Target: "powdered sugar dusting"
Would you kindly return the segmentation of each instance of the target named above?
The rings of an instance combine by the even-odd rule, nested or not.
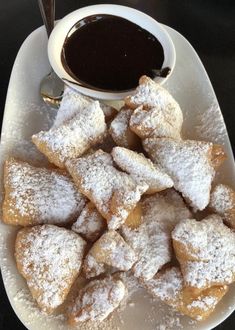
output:
[[[119,136],[124,134],[124,133],[128,127],[130,117],[133,112],[131,109],[124,109],[120,111],[113,121],[112,121],[110,126],[112,134],[115,136]]]
[[[75,90],[67,86],[66,87],[64,91],[63,96],[63,97],[54,122],[52,127],[57,127],[65,123],[72,118],[83,111],[91,105],[94,101],[95,100],[91,98],[82,94]],[[116,110],[110,106],[101,102],[99,102],[99,104],[104,114],[105,118],[109,119],[113,114]]]
[[[103,321],[114,309],[118,307],[125,294],[125,287],[122,281],[113,279],[109,277],[102,280],[96,280],[92,281],[83,289],[79,292],[79,296],[76,300],[71,312],[70,317],[71,322],[101,321]]]
[[[92,99],[88,97],[83,95],[76,91],[68,87],[66,87],[63,94],[63,97],[54,122],[52,127],[57,127],[63,124],[67,121],[71,119],[76,115],[82,112],[84,108],[88,108],[91,104],[93,101]]]
[[[143,192],[147,190],[148,186],[145,184],[137,185],[130,175],[119,171],[114,167],[111,155],[100,150],[90,155],[74,160],[67,161],[66,164],[68,170],[74,179],[78,184],[81,190],[96,206],[99,211],[108,221],[108,227],[111,229],[117,229],[125,220],[129,213],[140,199]],[[115,206],[111,204],[115,197]]]
[[[201,299],[195,300],[186,307],[190,309],[194,308],[198,308],[202,310],[207,310],[209,306],[209,308],[214,308],[217,303],[217,299],[215,297],[211,296],[207,296],[203,297]]]
[[[41,151],[46,154],[50,161],[63,168],[65,160],[77,157],[84,153],[90,147],[98,142],[103,136],[106,130],[106,126],[103,113],[99,105],[99,101],[94,101],[86,108],[64,124],[56,128],[52,128],[48,131],[42,131],[32,136],[33,141],[39,149]]]
[[[135,276],[147,280],[151,279],[163,265],[170,261],[172,257],[171,242],[170,234],[175,224],[183,218],[191,215],[180,196],[175,191],[170,191],[165,194],[167,195],[155,194],[155,195],[145,199],[142,204],[143,212],[143,223],[136,229],[132,229],[123,224],[122,229],[122,233],[125,239],[130,245],[136,253],[138,257],[138,261],[133,268]]]
[[[203,210],[208,205],[210,196],[211,185],[215,172],[212,166],[211,161],[212,143],[191,140],[177,141],[165,138],[154,139],[150,138],[145,140],[144,141],[144,148],[150,155],[153,161],[161,165],[166,172],[173,180],[175,189],[181,192],[186,199],[190,202],[191,206],[196,209]],[[190,179],[190,185],[189,182],[189,177]]]
[[[126,104],[134,109],[142,105],[144,109],[155,108],[156,112],[150,116],[146,113],[148,119],[147,120],[146,125],[153,130],[156,128],[155,132],[155,136],[170,136],[175,138],[180,137],[180,133],[183,121],[183,115],[178,103],[174,99],[167,90],[146,76],[142,76],[140,79],[140,85],[136,89],[135,93],[125,99]],[[165,135],[164,132],[160,133],[162,129],[161,126],[165,127],[169,135]],[[161,124],[158,128],[158,126],[161,122]]]
[[[121,169],[129,173],[138,183],[143,181],[147,183],[149,187],[149,191],[153,192],[156,191],[160,191],[173,186],[173,182],[169,176],[158,166],[153,164],[150,159],[146,158],[143,154],[139,154],[136,152],[120,147],[115,147],[112,151],[112,155],[114,160]]]
[[[25,278],[34,298],[35,298],[42,309],[49,312],[53,310],[63,302],[73,282],[77,276],[81,267],[82,257],[84,252],[85,242],[77,235],[71,231],[51,225],[45,225],[41,226],[36,226],[31,228],[23,229],[17,234],[16,249],[16,259],[18,269]]]
[[[56,224],[63,223],[73,220],[82,209],[85,203],[85,198],[79,193],[74,184],[67,175],[54,170],[50,170],[45,168],[37,168],[23,162],[10,159],[5,166],[5,184],[6,190],[5,201],[3,205],[5,221],[25,225],[27,224],[52,223]]]
[[[116,231],[110,230],[105,233],[95,242],[85,258],[84,267],[84,271],[87,278],[93,277],[93,273],[97,277],[97,273],[105,272],[105,267],[102,266],[105,265],[112,267],[121,271],[128,271],[133,265],[136,260],[135,252],[131,248]]]
[[[235,208],[235,193],[230,187],[223,184],[218,184],[213,190],[211,194],[210,202],[209,206],[216,212],[222,215],[224,215],[225,212]]]
[[[180,319],[181,315],[176,313],[172,310],[169,310],[162,318],[162,323],[159,325],[157,325],[156,330],[165,330],[174,329],[172,330],[179,329],[183,329],[183,325],[181,324]],[[192,322],[193,324],[193,321]]]
[[[145,281],[145,285],[152,295],[157,297],[164,301],[168,302],[171,301],[171,305],[174,307],[175,304],[179,303],[179,296],[183,288],[183,278],[179,268],[175,267],[171,267],[173,268],[169,268],[161,273],[160,273],[152,279],[146,282]]]
[[[172,233],[172,237],[175,242],[180,242],[185,247],[186,259],[182,261],[179,256],[179,260],[183,268],[184,279],[187,285],[198,288],[205,288],[212,285],[219,285],[228,284],[234,281],[235,277],[235,234],[228,227],[224,225],[221,218],[215,215],[212,215],[199,222],[195,220],[183,220],[176,226]]]
[[[93,203],[88,203],[83,209],[81,213],[76,221],[72,226],[72,230],[80,234],[86,239],[90,241],[95,241],[101,234],[106,225],[105,219],[103,218],[97,210],[92,204]]]
[[[195,128],[197,133],[200,138],[200,139],[204,139],[208,141],[212,141],[216,143],[220,143],[223,144],[224,140],[227,135],[226,128],[223,117],[218,104],[217,102],[214,102],[201,114],[196,118],[198,122],[198,123]]]
[[[97,276],[106,272],[106,267],[104,263],[100,262],[99,263],[93,255],[92,256],[91,250],[86,256],[84,260],[83,267],[83,272],[86,278],[89,279]]]
[[[182,114],[178,119],[177,115],[173,116],[171,107],[168,111],[163,111],[163,109],[157,106],[150,109],[146,110],[141,106],[134,110],[132,115],[130,119],[130,127],[138,136],[142,138],[153,137],[169,137],[177,139],[180,139],[180,134],[182,122]]]
[[[133,140],[137,138],[134,133],[130,130],[129,125],[129,121],[133,112],[133,110],[126,108],[122,108],[111,123],[110,126],[109,132],[116,144],[128,148],[130,143],[130,138],[134,139]]]
[[[184,287],[184,282],[182,274],[179,267],[170,267],[166,269],[159,272],[154,278],[144,283],[147,289],[153,296],[158,298],[172,307],[176,310],[197,320],[201,320],[205,319],[212,313],[214,309],[217,304],[227,291],[227,286],[212,287],[198,294],[190,295],[189,294],[186,287]]]
[[[99,245],[101,253],[96,256],[102,258],[103,262],[120,270],[124,271],[128,271],[132,266],[136,260],[136,255],[132,249],[123,239],[116,231],[111,230],[106,233],[102,235],[98,242],[95,243],[95,246]],[[101,257],[102,253],[104,255]]]

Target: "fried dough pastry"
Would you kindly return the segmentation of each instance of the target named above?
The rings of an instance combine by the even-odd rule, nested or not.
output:
[[[71,119],[79,113],[81,113],[85,108],[90,109],[89,108],[94,101],[93,99],[78,92],[69,87],[66,86],[65,91],[64,89],[63,97],[58,110],[56,116],[53,126],[53,128],[58,127],[66,122]],[[117,112],[114,108],[101,102],[99,102],[101,108],[103,112],[105,117],[105,121],[107,122],[113,118]]]
[[[48,131],[42,131],[32,136],[32,139],[34,143],[41,152],[46,155],[50,162],[61,168],[65,168],[65,161],[80,156],[91,147],[101,141],[106,131],[106,126],[103,112],[98,101],[94,101],[76,115],[58,127],[53,127]]]
[[[142,208],[142,204],[140,201],[128,216],[126,220],[125,221],[125,226],[131,229],[135,229],[139,227],[142,224],[143,220],[142,214],[143,216]]]
[[[218,184],[213,190],[211,193],[209,206],[212,211],[219,214],[223,219],[231,228],[235,229],[235,192],[233,189],[226,185],[222,184]]]
[[[181,117],[182,116],[180,113],[180,119],[177,119],[173,116],[172,118],[172,109],[166,108],[162,108],[158,106],[148,109],[144,109],[144,106],[140,106],[134,110],[131,116],[129,123],[130,129],[138,136],[142,139],[150,137],[168,137],[176,139],[181,139],[181,128],[182,124]]]
[[[105,220],[97,210],[92,202],[88,202],[81,212],[78,218],[71,228],[74,231],[79,234],[87,240],[91,242],[93,242],[99,238],[104,230],[106,226],[106,222]]]
[[[192,295],[190,291],[184,285],[183,281],[183,277],[179,268],[175,267],[171,267],[161,271],[152,279],[144,283],[147,289],[153,296],[158,298],[181,313],[199,321],[205,320],[214,310],[217,304],[222,298],[228,290],[228,286],[226,285],[211,287],[203,291],[197,295]]]
[[[152,161],[143,155],[128,149],[120,147],[114,147],[111,154],[116,164],[124,171],[130,174],[134,179],[138,183],[144,182],[148,184],[149,187],[146,193],[151,194],[164,190],[173,186],[173,182],[171,178],[158,166],[152,163]]]
[[[74,281],[78,275],[81,267],[84,250],[86,243],[79,235],[69,230],[52,225],[41,225],[22,229],[17,234],[15,246],[15,256],[18,270],[25,279],[33,297],[36,301],[42,310],[49,314],[53,312],[57,307],[63,303]]]
[[[216,171],[220,166],[221,166],[226,159],[227,157],[225,151],[224,151],[222,146],[217,144],[213,144],[212,151],[212,165]]]
[[[67,86],[66,86],[64,90],[63,97],[61,101],[60,106],[57,112],[53,125],[54,129],[60,126],[66,122],[70,120],[79,113],[80,113],[84,110],[82,109],[89,107],[94,100],[82,94]]]
[[[124,108],[121,108],[117,115],[113,120],[110,125],[109,131],[113,139],[117,145],[131,149],[135,149],[139,147],[141,144],[141,142],[138,136],[130,129],[129,124],[130,119],[132,114],[133,114],[133,110],[130,109],[126,107],[122,107]]]
[[[194,294],[196,294],[212,286],[216,286],[229,284],[235,281],[235,233],[224,224],[220,216],[216,215],[211,215],[201,221],[198,221],[190,219],[182,220],[175,228],[172,233],[173,245],[177,258],[180,263],[185,285],[189,287]]]
[[[117,229],[123,223],[140,199],[142,194],[148,189],[148,185],[144,183],[138,185],[132,178],[131,176],[118,170],[114,167],[112,157],[111,155],[100,150],[99,150],[91,154],[80,158],[67,161],[66,166],[78,187],[80,191],[92,201],[103,217],[107,220],[109,229]]]
[[[132,249],[116,231],[110,230],[105,233],[95,242],[85,258],[83,266],[83,271],[87,279],[88,278],[95,277],[106,271],[106,266],[112,267],[121,271],[128,271],[133,265],[136,260],[136,255]]]
[[[183,121],[183,115],[179,105],[170,94],[167,90],[146,76],[142,76],[139,81],[139,85],[133,95],[127,97],[125,100],[126,105],[133,109],[138,109],[133,113],[130,124],[133,131],[141,137],[154,136],[180,138],[180,134]]]
[[[175,225],[182,219],[190,217],[191,214],[180,195],[175,190],[171,189],[145,198],[141,205],[142,209],[135,211],[136,222],[132,221],[127,221],[121,228],[122,235],[126,241],[133,249],[137,256],[137,261],[133,267],[133,272],[135,276],[143,280],[149,280],[155,275],[162,266],[171,261],[172,256],[171,237],[171,232]],[[138,222],[140,224],[137,228]]]
[[[4,169],[4,181],[5,195],[3,205],[3,221],[8,224],[25,226],[46,223],[62,225],[68,223],[76,219],[85,204],[85,198],[77,189],[75,185],[67,174],[61,171],[43,168],[38,168],[24,162],[11,158],[5,162]]]
[[[173,180],[175,189],[179,191],[195,210],[203,210],[208,205],[210,196],[211,185],[215,172],[212,162],[213,152],[213,144],[208,142],[189,140],[179,141],[167,138],[160,138],[156,139],[150,138],[144,140],[143,143],[144,148],[148,153],[153,161],[161,166],[172,179]]]
[[[85,322],[90,321],[100,322],[107,318],[119,305],[123,299],[126,293],[125,286],[121,280],[115,279],[110,276],[103,279],[91,281],[87,286],[80,290],[78,296],[75,301],[68,314],[68,321],[70,325],[74,325]]]

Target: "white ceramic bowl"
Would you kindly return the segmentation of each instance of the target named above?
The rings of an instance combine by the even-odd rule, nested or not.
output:
[[[69,14],[59,21],[59,22],[55,27],[50,36],[48,44],[48,54],[50,63],[53,69],[60,78],[64,80],[66,84],[72,87],[82,93],[95,98],[110,100],[121,99],[130,94],[130,92],[104,92],[85,87],[79,86],[77,81],[67,72],[63,66],[61,59],[61,54],[64,42],[69,31],[77,22],[87,16],[99,14],[108,14],[122,17],[138,25],[152,34],[157,38],[162,45],[164,52],[164,58],[163,67],[168,67],[172,70],[165,78],[156,76],[155,81],[161,84],[165,82],[173,71],[175,64],[176,57],[174,45],[171,39],[166,31],[159,23],[149,16],[135,9],[124,6],[108,4],[103,5],[95,5],[82,8],[75,11]]]

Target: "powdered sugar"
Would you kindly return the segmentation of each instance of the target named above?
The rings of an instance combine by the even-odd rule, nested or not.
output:
[[[147,190],[148,186],[144,184],[140,185],[137,185],[130,175],[119,171],[114,167],[111,155],[106,153],[101,150],[99,150],[90,155],[74,160],[67,161],[66,164],[68,170],[82,191],[96,206],[99,211],[108,221],[108,227],[111,229],[116,229],[124,222],[129,213],[140,199],[142,193]]]
[[[180,134],[182,122],[182,117],[180,114],[180,119],[172,117],[172,109],[167,109],[170,111],[165,111],[160,107],[156,106],[152,108],[147,110],[143,109],[143,105],[135,109],[130,119],[130,127],[138,136],[142,138],[153,137],[169,137],[177,139],[180,139]]]
[[[51,225],[45,225],[41,226],[37,226],[27,229],[22,229],[18,234],[16,244],[16,258],[18,269],[25,278],[34,298],[35,298],[42,309],[50,312],[62,303],[66,296],[70,287],[78,274],[80,269],[85,243],[80,237],[71,231]]]
[[[223,117],[218,104],[217,102],[213,102],[202,114],[198,115],[196,119],[197,119],[198,123],[195,127],[197,133],[200,138],[209,141],[213,141],[216,143],[224,143],[225,136],[227,135],[226,132],[226,128]]]
[[[62,100],[60,104],[55,120],[53,124],[53,127],[57,127],[65,123],[72,118],[80,113],[85,109],[90,107],[89,106],[95,101],[93,99],[78,92],[67,86],[64,91]],[[103,103],[99,102],[99,104],[104,114],[105,118],[107,117],[108,119],[113,116],[114,111],[116,114],[116,110],[110,106]]]
[[[144,214],[144,221],[147,223],[153,222],[151,221],[157,222],[162,229],[168,231],[169,235],[174,228],[181,220],[191,218],[192,214],[191,213],[180,194],[173,189],[169,189],[164,191],[163,191],[147,198],[143,201],[142,206]]]
[[[82,235],[86,239],[90,241],[95,241],[101,234],[106,225],[106,221],[92,204],[93,203],[88,203],[83,209],[81,213],[76,221],[72,226],[72,230]]]
[[[127,130],[129,122],[131,115],[133,112],[133,110],[127,108],[126,110],[125,108],[121,110],[120,111],[115,118],[111,123],[110,127],[111,129],[112,135],[117,136],[121,136],[125,134],[123,133]]]
[[[136,253],[138,257],[138,259],[133,268],[135,276],[147,280],[151,279],[163,265],[170,261],[172,257],[171,242],[170,233],[176,223],[186,216],[190,216],[190,213],[177,193],[172,191],[173,192],[167,192],[165,196],[158,194],[145,199],[142,205],[143,213],[143,222],[137,229],[132,229],[123,224],[122,229],[122,233],[125,239],[130,245]]]
[[[179,303],[179,295],[180,295],[183,288],[183,278],[179,268],[175,267],[172,267],[161,273],[160,273],[152,279],[146,282],[145,283],[146,288],[149,290],[152,295],[157,297],[161,299],[161,300],[165,302],[169,302],[170,301],[173,308],[175,304]]]
[[[120,147],[115,147],[112,151],[112,155],[114,160],[121,169],[129,173],[136,181],[140,183],[143,181],[147,183],[149,187],[148,191],[152,192],[156,191],[160,191],[173,186],[173,182],[169,176],[158,166],[153,164],[150,159],[147,159],[143,154],[139,154],[136,152]]]
[[[207,310],[209,306],[209,308],[214,308],[217,303],[218,302],[216,298],[212,296],[206,296],[196,300],[195,300],[186,307],[190,309],[194,308],[198,308],[202,310]]]
[[[132,249],[123,239],[116,231],[110,230],[100,237],[98,241],[95,242],[85,258],[84,269],[86,276],[87,277],[91,278],[93,273],[95,273],[95,277],[98,271],[100,274],[104,267],[100,268],[96,265],[102,264],[113,267],[116,269],[123,271],[128,271],[133,265],[136,260],[136,255]]]
[[[133,110],[126,108],[122,108],[112,122],[111,122],[109,131],[113,139],[116,143],[116,144],[124,147],[131,148],[134,144],[137,139],[138,141],[138,137],[130,130],[129,125],[129,121],[133,112]]]
[[[68,87],[66,87],[63,94],[63,97],[54,122],[52,127],[57,127],[63,124],[67,121],[71,119],[76,115],[82,112],[84,108],[89,108],[89,107],[93,101],[92,99],[88,97],[83,95],[76,91]]]
[[[220,300],[228,290],[228,286],[212,287],[204,291],[193,295],[189,293],[184,285],[183,277],[179,268],[177,267],[170,267],[166,269],[159,272],[154,278],[144,283],[147,289],[153,296],[158,298],[172,307],[176,310],[197,320],[202,320],[207,318],[213,311],[215,307]]]
[[[58,171],[34,167],[24,162],[13,160],[15,159],[11,159],[6,162],[5,169],[5,187],[6,191],[4,205],[3,203],[4,217],[5,221],[15,224],[30,225],[28,224],[50,223],[59,224],[68,222],[74,219],[82,209],[85,203],[85,199],[78,191],[73,183],[68,176]]]
[[[134,95],[130,96],[125,99],[126,104],[133,108],[137,108],[139,106],[143,106],[145,110],[147,108],[157,108],[157,116],[155,119],[160,115],[162,119],[160,121],[164,123],[165,122],[166,126],[171,125],[175,130],[174,136],[179,135],[183,121],[183,115],[178,103],[174,99],[167,90],[146,76],[142,76],[140,79],[140,85],[136,89]],[[149,119],[152,121],[150,115]],[[158,132],[156,136],[159,136]],[[158,124],[158,118],[157,121]]]
[[[116,268],[123,271],[128,271],[132,266],[136,260],[136,255],[132,249],[123,239],[116,231],[110,230],[107,233],[103,234],[101,238],[95,244],[95,249],[99,245],[100,250],[96,255],[96,259],[100,260],[108,265]]]
[[[185,283],[190,286],[198,288],[205,288],[212,285],[217,285],[228,284],[234,281],[235,277],[235,234],[228,227],[223,224],[222,219],[218,216],[212,215],[199,222],[195,220],[184,220],[176,226],[172,233],[172,237],[175,242],[180,242],[185,248],[185,260],[179,257],[179,260],[182,265]],[[177,248],[177,244],[173,246]]]
[[[83,289],[79,293],[79,295],[75,302],[70,315],[70,322],[73,323],[90,321],[103,321],[120,303],[124,297],[125,293],[125,287],[121,280],[115,280],[110,277],[100,280],[96,280],[91,282]]]
[[[84,260],[83,267],[83,272],[86,278],[89,279],[97,276],[106,272],[106,267],[104,263],[100,262],[99,263],[90,251],[86,256]]]
[[[169,309],[168,313],[164,313],[164,317],[163,315],[161,322],[163,322],[159,325],[157,325],[156,330],[167,330],[174,329],[172,330],[179,329],[183,329],[183,326],[180,319],[181,315],[176,313],[172,310]],[[191,324],[193,324],[193,321],[191,321]]]
[[[212,143],[191,140],[177,141],[165,138],[153,139],[149,138],[149,139],[144,140],[144,148],[150,155],[154,162],[160,164],[166,172],[173,180],[175,189],[181,192],[185,198],[190,201],[191,206],[196,209],[203,210],[208,205],[210,196],[211,183],[214,177],[215,172],[211,164]]]
[[[218,184],[213,190],[211,194],[210,202],[209,206],[216,212],[222,215],[224,215],[226,211],[228,211],[234,208],[235,208],[235,193],[230,187],[223,184]]]
[[[106,126],[103,113],[99,105],[99,101],[94,101],[86,108],[64,124],[56,128],[52,128],[48,131],[42,131],[32,137],[33,141],[41,152],[45,153],[51,162],[60,167],[64,168],[64,162],[68,159],[74,158],[79,156],[85,152],[88,148],[100,141],[106,130]]]

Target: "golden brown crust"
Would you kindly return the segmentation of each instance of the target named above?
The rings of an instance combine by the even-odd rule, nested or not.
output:
[[[139,227],[141,224],[143,220],[142,219],[142,208],[141,203],[138,203],[134,209],[132,211],[127,218],[125,222],[125,225],[131,229],[135,229]]]
[[[212,151],[211,162],[212,160],[212,166],[216,169],[222,165],[223,163],[227,158],[225,151],[224,151],[222,146],[217,144],[213,144]]]

